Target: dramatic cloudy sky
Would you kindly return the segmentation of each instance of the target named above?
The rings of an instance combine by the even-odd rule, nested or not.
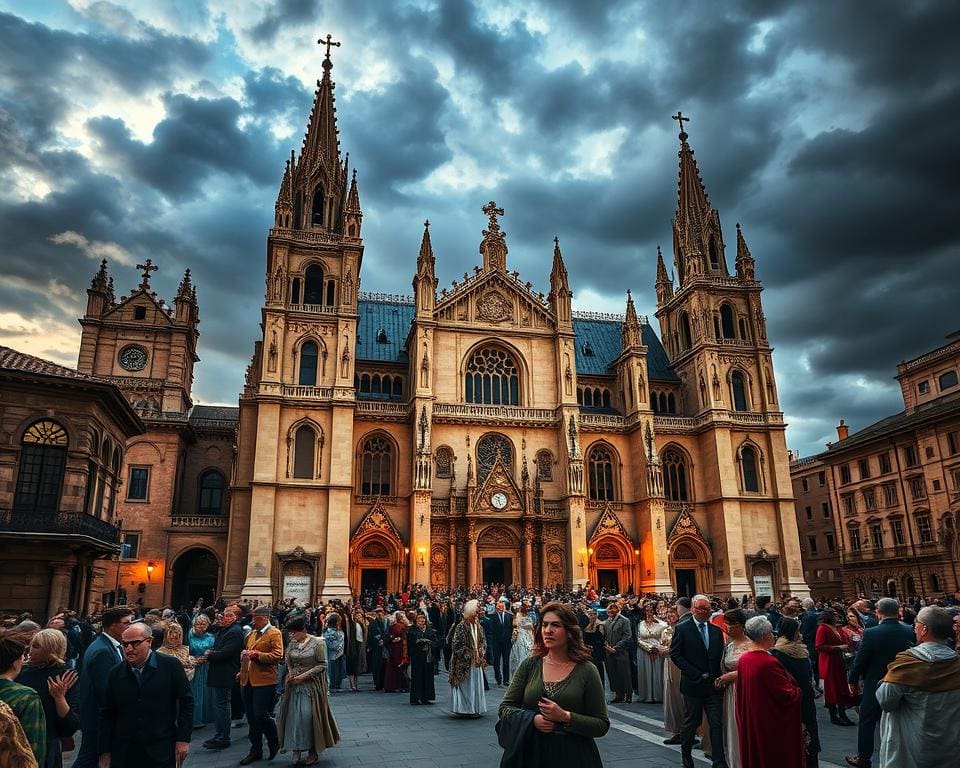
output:
[[[545,290],[555,233],[560,236],[578,308],[620,312],[626,286],[652,315],[655,246],[669,247],[676,192],[677,108],[694,117],[688,129],[712,201],[721,214],[732,267],[735,222],[740,221],[758,264],[791,446],[807,454],[821,448],[841,416],[856,429],[900,409],[895,364],[940,344],[945,334],[960,328],[960,234],[958,230],[960,105],[960,4],[949,2],[596,2],[557,0],[507,2],[240,0],[0,2],[0,343],[74,365],[85,290],[100,258],[108,257],[120,294],[137,285],[136,261],[149,257],[162,267],[152,282],[169,301],[185,267],[193,269],[201,303],[202,333],[195,396],[202,403],[235,403],[258,329],[266,241],[284,158],[300,143],[322,57],[315,40],[329,31],[339,41],[334,70],[342,146],[358,169],[364,215],[364,290],[408,293],[424,217],[430,217],[442,285],[474,266],[484,220],[479,207],[492,198],[505,207],[510,266]]]

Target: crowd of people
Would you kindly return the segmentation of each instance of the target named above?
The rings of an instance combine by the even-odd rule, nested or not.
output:
[[[219,751],[232,745],[232,728],[246,721],[250,746],[241,766],[289,752],[294,765],[315,765],[322,751],[340,742],[330,698],[361,691],[361,676],[369,675],[374,692],[407,693],[410,705],[433,705],[442,666],[449,691],[449,717],[474,720],[487,712],[485,691],[494,685],[506,688],[496,719],[504,766],[600,766],[595,740],[609,730],[608,704],[662,704],[666,744],[679,744],[683,767],[692,766],[696,747],[718,768],[816,767],[820,748],[816,703],[821,698],[835,727],[857,727],[857,750],[845,759],[853,768],[925,768],[943,765],[943,747],[960,739],[960,662],[955,649],[960,627],[960,603],[952,598],[903,606],[894,598],[853,602],[758,598],[727,599],[602,593],[589,586],[580,590],[527,590],[497,585],[439,593],[414,584],[398,594],[376,591],[314,607],[286,599],[270,606],[247,602],[158,610],[119,606],[86,619],[64,610],[42,628],[27,615],[2,617],[0,651],[0,765],[61,767],[64,754],[75,750],[74,768],[181,765],[188,755],[194,729],[210,726],[212,734],[202,748]],[[874,758],[875,733],[880,728],[880,751]]]

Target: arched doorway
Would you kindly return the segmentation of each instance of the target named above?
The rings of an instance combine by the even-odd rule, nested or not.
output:
[[[698,593],[711,594],[713,586],[709,551],[699,538],[691,536],[681,536],[670,543],[669,558],[675,593],[679,596],[692,596]]]
[[[391,592],[399,591],[402,587],[405,557],[399,542],[381,533],[373,533],[355,540],[351,546],[350,579],[351,587],[357,594],[384,589]]]
[[[896,580],[892,578],[889,578],[886,583],[886,593],[888,597],[897,597],[898,593]]]
[[[595,538],[590,545],[591,549],[589,575],[590,581],[598,588],[603,588],[618,593],[626,593],[630,585],[633,585],[633,564],[631,555],[632,550],[628,543],[616,536],[609,535]]]
[[[186,606],[192,606],[201,598],[205,605],[211,605],[215,600],[217,594],[220,565],[217,557],[206,548],[196,547],[187,550],[178,556],[173,566],[173,576],[170,605],[176,609]]]
[[[493,525],[482,530],[479,535],[477,544],[478,560],[478,583],[510,585],[521,580],[519,539],[510,528],[500,525]]]

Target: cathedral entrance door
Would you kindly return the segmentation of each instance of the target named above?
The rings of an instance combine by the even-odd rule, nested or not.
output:
[[[361,592],[376,591],[380,589],[386,589],[387,585],[387,569],[383,568],[363,568],[361,572]]]
[[[211,605],[216,597],[218,582],[219,564],[217,558],[208,550],[201,548],[192,548],[180,555],[175,562],[173,568],[173,577],[170,604],[175,609],[195,604],[198,599],[202,599],[205,605]]]
[[[689,569],[679,568],[675,570],[676,578],[676,587],[677,595],[691,597],[697,593],[696,569]]]
[[[618,573],[617,569],[597,569],[597,586],[602,589],[611,590],[615,592],[620,592]]]
[[[512,573],[512,558],[498,558],[484,557],[482,561],[482,573],[483,583],[488,584],[502,584],[507,585],[511,584],[513,580]]]

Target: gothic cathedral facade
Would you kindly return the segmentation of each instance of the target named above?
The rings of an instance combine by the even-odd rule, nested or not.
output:
[[[261,329],[241,395],[226,558],[219,586],[226,597],[338,599],[379,586],[395,591],[412,582],[444,587],[494,582],[539,586],[595,584],[620,591],[805,594],[783,424],[753,259],[738,228],[735,274],[729,272],[719,216],[711,207],[681,121],[678,206],[674,223],[674,285],[659,254],[656,279],[658,334],[627,297],[624,315],[573,312],[567,270],[556,240],[546,297],[508,267],[502,208],[488,202],[475,273],[439,292],[434,251],[427,222],[415,262],[411,249],[412,297],[359,292],[363,256],[362,213],[356,176],[341,159],[328,48],[301,152],[288,160],[267,241],[266,290]]]

